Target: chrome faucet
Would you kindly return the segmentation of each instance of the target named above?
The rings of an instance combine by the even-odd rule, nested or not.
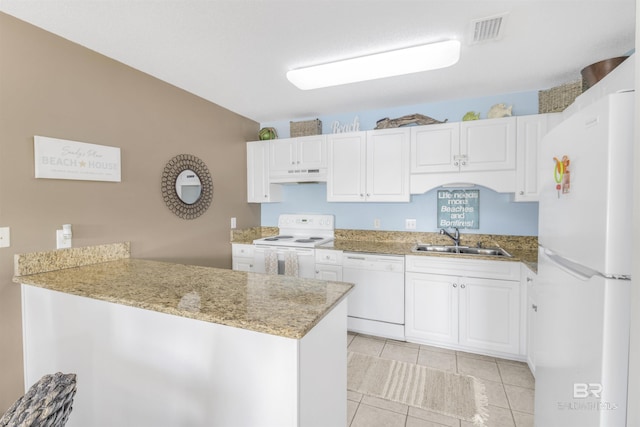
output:
[[[457,227],[453,229],[455,230],[454,235],[451,234],[444,229],[440,229],[440,234],[445,235],[452,239],[455,244],[456,248],[460,243],[460,233],[458,228]]]

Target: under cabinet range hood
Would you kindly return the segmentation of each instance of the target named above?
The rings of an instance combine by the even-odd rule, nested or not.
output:
[[[311,168],[305,169],[301,168],[299,169],[290,169],[286,171],[278,171],[270,174],[269,179],[270,183],[303,183],[322,182],[326,182],[327,178],[327,168]]]

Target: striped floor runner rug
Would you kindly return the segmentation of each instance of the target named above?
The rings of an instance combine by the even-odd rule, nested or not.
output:
[[[471,376],[443,371],[425,366],[371,356],[354,352],[348,352],[348,389],[352,391],[393,401],[420,408],[474,423],[477,426],[484,426],[488,415],[488,403],[483,383]]]

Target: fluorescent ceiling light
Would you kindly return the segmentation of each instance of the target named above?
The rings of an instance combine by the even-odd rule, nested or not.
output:
[[[423,45],[350,59],[294,70],[287,72],[287,79],[300,89],[305,90],[320,88],[407,74],[448,67],[458,62],[460,54],[460,42],[455,39],[441,42]]]

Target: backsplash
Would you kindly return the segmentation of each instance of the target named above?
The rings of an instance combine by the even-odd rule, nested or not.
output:
[[[130,257],[130,242],[124,242],[76,248],[61,249],[43,252],[38,252],[22,254],[16,254],[14,257],[14,276],[24,276],[63,269],[76,267],[121,259]]]

